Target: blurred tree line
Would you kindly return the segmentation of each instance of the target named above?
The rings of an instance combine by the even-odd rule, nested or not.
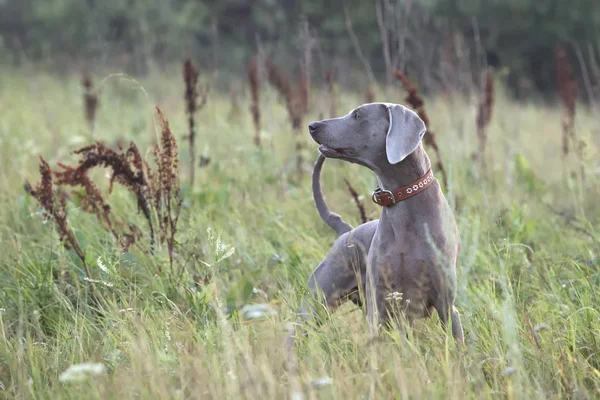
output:
[[[416,77],[425,89],[456,85],[465,86],[477,81],[478,73],[488,65],[502,69],[507,75],[509,84],[515,90],[551,91],[554,87],[554,47],[560,43],[567,44],[577,71],[585,74],[586,83],[595,87],[599,69],[595,61],[599,56],[600,0],[244,0],[0,0],[0,60],[18,65],[26,61],[54,62],[58,65],[81,62],[103,65],[121,64],[136,73],[144,73],[150,64],[165,65],[189,55],[206,68],[242,75],[249,59],[259,51],[292,69],[310,62],[313,79],[320,80],[328,70],[334,69],[342,81],[351,86],[361,76],[361,88],[370,80],[389,81],[391,69],[399,68]]]

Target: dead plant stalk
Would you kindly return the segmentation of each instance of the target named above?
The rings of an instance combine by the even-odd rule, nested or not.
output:
[[[68,226],[66,201],[67,197],[65,192],[59,191],[58,196],[54,194],[52,176],[56,177],[55,184],[59,187],[66,186],[72,187],[81,186],[85,193],[73,193],[79,200],[79,205],[83,210],[94,214],[122,246],[126,252],[132,244],[137,243],[140,230],[132,224],[128,222],[129,232],[123,228],[120,232],[116,227],[124,225],[118,221],[111,212],[111,208],[99,189],[89,176],[89,171],[97,167],[111,169],[109,193],[112,192],[115,181],[136,195],[138,209],[148,222],[151,254],[155,249],[155,239],[154,218],[158,222],[160,243],[167,243],[170,267],[172,273],[175,253],[177,226],[182,204],[179,186],[178,149],[176,141],[162,112],[157,106],[158,120],[162,130],[160,143],[155,145],[153,152],[157,171],[153,171],[142,157],[135,143],[131,142],[129,148],[124,152],[117,152],[98,142],[75,151],[81,158],[74,168],[59,162],[60,171],[53,171],[42,157],[40,164],[41,183],[34,189],[27,181],[24,189],[37,200],[43,208],[45,217],[54,219],[61,239],[70,248],[74,250],[84,265],[91,290],[93,292],[93,282],[85,261],[85,255]],[[163,271],[159,264],[158,273]]]
[[[64,243],[66,249],[72,248],[81,261],[83,265],[87,280],[90,285],[90,295],[95,298],[94,280],[93,280],[85,259],[85,254],[69,226],[66,202],[66,194],[60,191],[55,193],[53,186],[52,173],[50,167],[43,157],[40,157],[40,164],[39,169],[41,177],[40,183],[34,188],[27,180],[24,185],[25,191],[37,200],[42,207],[43,211],[43,216],[46,220],[53,219],[58,232],[60,241]]]
[[[353,200],[359,211],[359,214],[361,221],[363,224],[369,221],[367,217],[364,205],[361,200],[357,192],[347,179],[344,179],[344,181],[350,194],[353,199]]]
[[[190,183],[193,188],[195,177],[196,159],[195,142],[196,137],[195,126],[195,113],[201,109],[206,105],[209,89],[209,85],[204,85],[201,92],[198,92],[198,84],[199,72],[188,57],[184,62],[183,71],[183,76],[185,84],[185,91],[186,113],[188,116],[188,124],[189,132],[188,136],[190,149]],[[197,101],[200,96],[200,102]]]
[[[479,143],[478,151],[474,154],[474,158],[480,160],[483,166],[485,163],[485,156],[488,133],[488,128],[491,121],[494,101],[494,81],[492,73],[488,72],[486,75],[484,89],[478,107],[476,122],[477,132]]]
[[[445,168],[444,168],[440,151],[436,138],[436,134],[430,130],[430,122],[424,106],[424,101],[420,96],[417,89],[412,84],[405,74],[397,70],[393,74],[401,83],[407,94],[405,101],[416,111],[418,115],[424,122],[427,130],[426,131],[423,139],[426,145],[432,148],[436,154],[437,161],[436,163],[436,167],[440,172],[445,188],[448,184]]]
[[[576,110],[577,84],[573,76],[573,69],[571,64],[566,46],[561,43],[555,47],[556,83],[561,100],[564,108],[561,126],[562,128],[562,154],[564,160],[568,157],[570,150],[570,144],[575,144],[575,120]]]
[[[83,87],[84,91],[84,112],[86,120],[88,123],[90,130],[93,134],[95,126],[96,115],[98,106],[98,96],[96,92],[93,87],[93,82],[90,74],[88,70],[84,69],[82,72],[82,78],[81,83]]]
[[[256,146],[260,147],[261,145],[260,135],[261,125],[260,96],[260,83],[258,67],[258,62],[254,58],[248,66],[247,73],[248,71],[248,80],[250,88],[251,100],[250,110],[252,115],[253,122],[255,130],[254,142]]]

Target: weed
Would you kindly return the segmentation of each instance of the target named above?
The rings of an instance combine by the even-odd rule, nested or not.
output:
[[[85,269],[86,277],[90,283],[90,293],[94,298],[94,286],[92,277],[85,258],[85,254],[72,231],[69,227],[67,207],[67,197],[65,193],[61,191],[55,192],[53,187],[52,174],[50,167],[43,157],[40,157],[39,171],[41,176],[41,182],[34,188],[27,180],[24,185],[25,191],[36,199],[43,208],[43,214],[46,219],[53,219],[59,234],[59,238],[64,244],[67,249],[72,248],[81,261]]]
[[[196,112],[203,108],[206,104],[210,88],[210,85],[204,85],[200,93],[198,90],[198,84],[199,72],[188,57],[184,62],[183,71],[183,76],[185,84],[185,91],[186,113],[188,116],[188,126],[189,132],[188,137],[190,149],[190,183],[193,188],[195,179],[196,157],[195,142],[196,136],[195,125],[195,121],[194,117]],[[200,96],[200,102],[197,101]]]
[[[417,89],[412,84],[405,74],[400,71],[395,71],[394,75],[401,83],[407,94],[406,101],[417,113],[424,122],[427,130],[424,136],[424,143],[432,148],[436,154],[437,161],[436,164],[436,169],[440,171],[445,188],[448,184],[448,179],[444,168],[440,151],[436,138],[436,134],[430,129],[430,123],[428,115],[425,110],[424,101],[420,96]]]
[[[365,93],[364,99],[364,103],[373,103],[375,100],[375,93],[372,85],[369,85]]]
[[[111,170],[109,194],[112,190],[115,182],[123,186],[136,196],[138,209],[148,222],[150,251],[155,249],[155,236],[154,219],[158,222],[159,242],[167,244],[171,269],[173,267],[175,240],[177,225],[182,203],[180,196],[178,154],[177,143],[162,112],[157,108],[158,120],[162,130],[160,144],[156,144],[153,150],[157,171],[153,171],[142,157],[135,143],[131,142],[129,148],[124,152],[119,153],[98,142],[75,151],[74,153],[81,156],[78,165],[74,167],[59,163],[61,170],[52,172],[45,160],[41,159],[40,172],[42,179],[38,188],[33,189],[29,183],[25,184],[26,191],[38,200],[47,213],[51,213],[56,222],[61,239],[65,239],[75,251],[85,265],[84,254],[68,227],[67,220],[66,197],[60,195],[58,203],[54,200],[52,188],[52,175],[54,175],[58,186],[81,186],[84,190],[84,194],[74,193],[84,211],[94,213],[126,251],[134,244],[139,236],[139,228],[128,222],[129,229],[117,233],[116,225],[124,226],[123,223],[116,224],[109,205],[99,189],[89,176],[89,171],[97,167],[109,168]],[[162,271],[160,265],[158,272]]]
[[[261,123],[260,100],[260,83],[258,65],[257,60],[253,59],[249,65],[247,70],[248,74],[248,80],[250,88],[251,100],[250,109],[252,116],[255,132],[254,141],[255,145],[260,147],[261,143],[260,137]]]
[[[337,95],[335,85],[335,72],[332,68],[326,72],[325,80],[329,97],[329,114],[330,118],[334,118],[338,116]]]
[[[479,141],[479,145],[477,153],[473,157],[479,160],[483,163],[485,162],[485,155],[487,139],[487,129],[491,121],[494,101],[494,79],[492,73],[489,71],[486,75],[484,89],[478,107],[476,121],[477,134]]]
[[[358,208],[360,217],[361,223],[365,223],[369,221],[367,217],[365,209],[363,204],[357,192],[346,178],[344,181],[351,196],[357,207]]]
[[[171,270],[173,265],[175,242],[175,238],[177,231],[177,225],[181,210],[182,200],[180,196],[177,142],[170,129],[167,121],[157,106],[158,119],[162,130],[160,145],[154,147],[153,152],[157,166],[157,171],[151,175],[154,200],[154,209],[158,218],[161,243],[166,241],[168,248]]]
[[[88,70],[84,69],[82,72],[82,76],[81,83],[83,87],[84,91],[84,112],[86,120],[92,132],[94,131],[97,110],[98,108],[98,96],[96,91],[94,90],[91,76]]]

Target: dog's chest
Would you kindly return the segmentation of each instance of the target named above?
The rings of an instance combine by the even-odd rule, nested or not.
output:
[[[399,299],[401,310],[410,318],[421,318],[429,314],[428,309],[431,304],[430,294],[432,293],[432,283],[427,270],[424,267],[418,270],[406,271],[401,268],[397,273],[398,274],[390,286],[385,285],[382,287],[387,289],[390,293],[394,293],[397,295],[388,295],[385,300],[396,297],[396,307]]]
[[[419,318],[430,315],[430,308],[435,302],[435,298],[448,287],[445,282],[454,272],[457,249],[456,226],[452,217],[448,218],[441,216],[446,214],[435,208],[415,206],[413,209],[386,210],[382,215],[369,253],[368,267],[375,277],[377,289],[386,297],[386,306],[393,305],[387,299],[393,299],[396,304],[395,309],[401,308],[409,318]]]
[[[386,308],[395,311],[401,310],[408,317],[412,319],[422,318],[430,314],[429,309],[432,304],[432,295],[435,291],[433,280],[435,276],[435,259],[415,243],[414,247],[408,246],[396,246],[375,252],[372,256],[370,266],[374,267],[373,272],[376,276],[377,288],[385,296]],[[408,240],[405,244],[410,243]]]

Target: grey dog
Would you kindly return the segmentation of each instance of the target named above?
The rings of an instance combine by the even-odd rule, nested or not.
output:
[[[310,276],[309,285],[313,299],[303,303],[300,313],[301,323],[307,320],[319,320],[315,305],[319,303],[331,312],[344,300],[351,300],[358,304],[366,303],[367,323],[372,326],[387,322],[395,310],[401,310],[409,321],[430,316],[435,308],[444,327],[451,319],[452,333],[456,341],[462,343],[464,339],[459,313],[454,306],[456,291],[456,264],[460,240],[454,217],[437,181],[433,177],[423,181],[431,166],[430,161],[421,144],[422,138],[426,130],[424,122],[412,111],[401,105],[384,103],[369,103],[358,107],[345,116],[311,123],[308,128],[312,137],[319,145],[320,156],[313,171],[313,190],[315,202],[320,215],[339,235],[328,254]],[[323,156],[359,164],[375,172],[380,188],[391,195],[394,189],[420,181],[428,184],[419,193],[408,198],[383,207],[379,219],[361,225],[353,229],[337,215],[328,210],[320,188],[320,173],[324,160]]]

